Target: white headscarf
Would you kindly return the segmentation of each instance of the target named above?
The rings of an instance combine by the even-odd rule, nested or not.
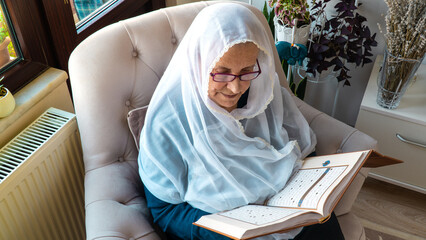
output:
[[[273,50],[275,46],[270,43],[267,33],[260,21],[250,10],[240,4],[230,3],[222,3],[207,7],[200,12],[193,22],[176,51],[155,92],[150,103],[140,141],[139,170],[143,182],[150,192],[160,199],[173,204],[187,202],[196,208],[209,212],[226,210],[250,203],[260,203],[283,188],[297,162],[313,151],[316,141],[311,129],[286,90],[280,87],[278,78],[274,67]],[[258,59],[262,72],[260,76],[251,82],[246,107],[234,109],[231,114],[211,100],[208,96],[209,74],[226,51],[233,45],[245,42],[254,42],[260,49]]]

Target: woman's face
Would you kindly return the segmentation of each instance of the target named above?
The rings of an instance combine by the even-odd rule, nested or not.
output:
[[[256,64],[256,60],[258,56],[259,48],[253,43],[249,42],[247,43],[241,43],[233,46],[222,56],[213,69],[211,73],[225,73],[237,75],[252,72],[254,67]],[[235,109],[240,98],[250,86],[250,81],[242,81],[237,77],[231,82],[215,82],[211,75],[209,79],[208,94],[209,98],[223,108],[230,112]]]

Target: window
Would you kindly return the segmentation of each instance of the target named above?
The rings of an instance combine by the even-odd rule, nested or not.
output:
[[[77,26],[81,25],[82,24],[87,20],[96,15],[96,13],[102,12],[102,8],[107,6],[108,2],[112,2],[109,0],[70,0],[73,14],[73,18],[76,25]]]
[[[165,6],[165,0],[0,0],[1,11],[6,23],[11,44],[10,54],[12,59],[0,69],[0,74],[5,76],[4,84],[14,93],[49,67],[55,67],[60,69],[67,70],[69,56],[74,48],[89,35],[103,27],[118,21],[152,11]]]
[[[4,72],[9,68],[13,66],[13,63],[19,61],[22,55],[15,36],[13,27],[10,23],[8,12],[4,10],[3,2],[0,6],[0,73]]]

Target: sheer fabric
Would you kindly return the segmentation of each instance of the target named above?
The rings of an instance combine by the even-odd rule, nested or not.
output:
[[[221,3],[207,7],[200,12],[191,25],[171,60],[152,97],[140,138],[139,171],[142,181],[150,192],[163,201],[175,204],[186,202],[194,207],[210,213],[230,209],[250,203],[261,203],[284,187],[293,169],[300,167],[300,160],[312,152],[316,143],[315,136],[286,89],[280,87],[273,60],[273,44],[269,42],[268,34],[259,20],[250,10],[240,4],[230,3]],[[251,82],[247,103],[243,108],[236,108],[230,113],[209,99],[207,91],[210,73],[221,57],[234,45],[242,42],[253,42],[260,49],[258,59],[262,72],[260,76]]]

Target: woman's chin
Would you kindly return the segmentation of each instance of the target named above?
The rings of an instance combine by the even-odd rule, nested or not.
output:
[[[225,103],[219,104],[221,107],[225,109],[229,112],[236,108],[237,104],[233,102],[229,102]]]
[[[238,101],[240,97],[240,94],[232,95],[228,95],[221,93],[219,94],[221,95],[216,95],[216,98],[212,100],[216,103],[216,104],[225,109],[229,112],[236,108]]]

